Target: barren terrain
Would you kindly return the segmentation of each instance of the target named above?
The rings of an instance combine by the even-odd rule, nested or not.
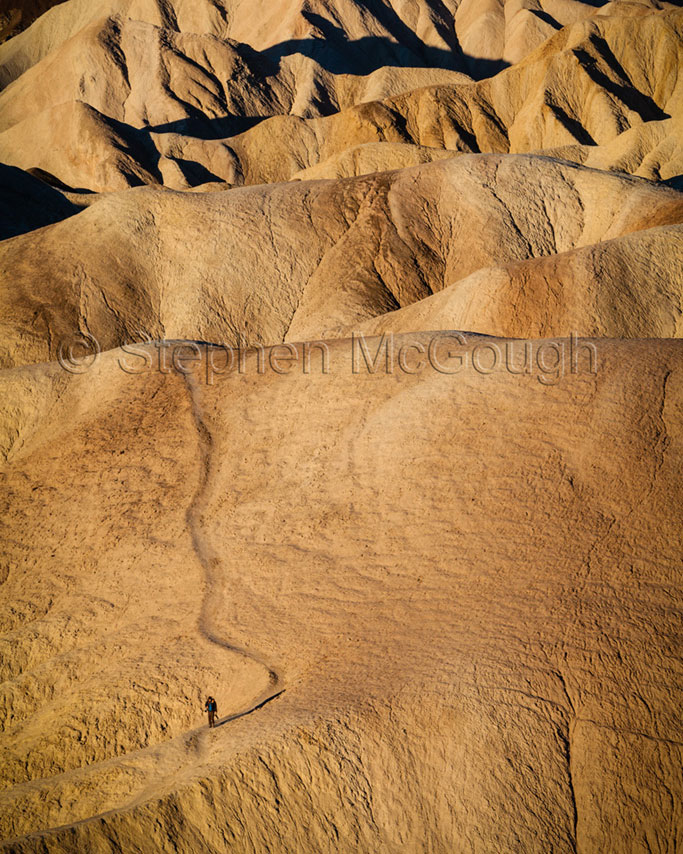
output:
[[[560,0],[278,0],[70,0],[60,3],[13,1],[0,7],[0,543],[0,850],[8,852],[569,852],[674,852],[683,847],[683,626],[683,12],[676,3]],[[202,707],[208,693],[218,700],[219,727],[207,729]]]

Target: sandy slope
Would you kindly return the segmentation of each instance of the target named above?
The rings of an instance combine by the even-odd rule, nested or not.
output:
[[[495,340],[470,338],[459,350],[471,360],[459,374],[352,371],[350,341],[331,342],[327,375],[312,350],[310,373],[258,371],[254,353],[237,372],[206,382],[202,364],[191,378],[151,371],[130,376],[116,362],[143,367],[141,359],[111,352],[87,375],[69,378],[53,365],[4,372],[11,427],[20,424],[5,472],[13,503],[2,520],[10,550],[4,589],[10,600],[31,599],[33,609],[4,613],[5,638],[27,652],[3,685],[9,725],[3,736],[4,763],[19,783],[0,796],[6,836],[105,815],[72,828],[8,843],[11,851],[195,850],[207,846],[233,850],[491,850],[583,850],[620,851],[635,843],[658,848],[680,844],[681,815],[667,793],[681,788],[678,574],[681,550],[680,488],[683,356],[679,342],[606,342],[598,344],[597,376],[589,373],[588,351],[578,353],[577,372],[545,386],[538,374],[479,373]],[[268,689],[264,667],[223,647],[224,642],[243,646],[278,672],[286,692],[256,713],[210,731],[200,732],[199,690],[212,690],[224,714],[242,709]],[[123,737],[155,746],[79,770],[85,749],[101,759],[119,754]],[[50,413],[37,413],[28,391],[39,383]],[[445,367],[454,343],[443,339],[435,351]],[[431,341],[425,334],[396,338],[396,347]]]

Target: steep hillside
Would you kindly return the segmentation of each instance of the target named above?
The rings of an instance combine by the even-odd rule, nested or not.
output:
[[[186,377],[151,370],[140,357],[113,351],[86,375],[69,377],[56,365],[3,372],[4,397],[13,407],[6,487],[12,503],[2,522],[8,552],[3,623],[5,728],[0,743],[8,788],[0,796],[3,831],[6,851],[233,850],[490,850],[491,840],[502,850],[625,851],[635,840],[659,849],[680,842],[679,800],[668,795],[681,790],[679,590],[682,521],[679,491],[683,444],[683,344],[608,341],[576,351],[576,368],[554,385],[537,367],[554,363],[548,342],[535,342],[533,374],[488,369],[493,345],[521,359],[521,344],[468,336],[463,342],[423,335],[396,337],[397,351],[435,342],[436,364],[460,372],[381,370],[354,373],[350,341],[331,342],[324,372],[321,351],[311,349],[308,374],[281,349],[267,354],[263,374],[253,351],[238,370],[206,380],[204,360]],[[201,689],[215,693],[222,716],[240,713],[284,687],[284,692],[257,711],[210,730],[199,731]]]
[[[69,186],[103,192],[141,183],[160,183],[180,189],[216,180],[236,184],[281,181],[368,143],[387,142],[404,144],[398,163],[395,147],[363,170],[412,165],[430,148],[438,158],[445,152],[524,152],[563,149],[562,154],[582,162],[595,148],[610,147],[599,157],[601,167],[635,171],[647,178],[666,179],[682,174],[679,124],[683,99],[680,83],[682,10],[611,4],[556,32],[513,66],[477,84],[461,73],[469,68],[449,17],[435,19],[429,3],[412,30],[385,4],[357,20],[361,8],[354,3],[340,4],[350,14],[331,20],[311,11],[292,10],[290,27],[297,36],[273,45],[262,33],[242,33],[249,43],[232,37],[228,12],[199,15],[204,6],[169,5],[163,17],[137,6],[69,28],[70,19],[84,23],[79,0],[71,0],[34,25],[25,35],[25,53],[15,38],[0,50],[0,67],[13,82],[0,94],[0,156],[13,166],[44,169]],[[614,142],[644,124],[656,124],[656,130]],[[42,46],[38,57],[26,52],[36,44]],[[54,32],[70,35],[55,41]]]

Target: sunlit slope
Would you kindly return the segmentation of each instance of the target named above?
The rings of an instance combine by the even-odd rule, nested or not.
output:
[[[75,216],[0,244],[3,365],[51,360],[84,332],[94,336],[102,349],[145,339],[189,337],[221,343],[294,341],[339,334],[366,321],[409,306],[411,322],[395,329],[458,328],[513,336],[587,334],[639,337],[680,335],[682,193],[647,182],[538,157],[472,156],[336,182],[301,182],[202,194],[175,193],[144,188],[104,196]],[[420,300],[439,294],[421,309]]]
[[[478,370],[505,341],[437,339],[434,352],[449,370],[468,358],[459,373],[386,371],[354,373],[350,341],[330,342],[326,364],[318,347],[305,374],[301,347],[287,374],[271,369],[286,352],[266,353],[262,374],[254,352],[238,371],[205,381],[203,362],[189,378],[153,371],[125,375],[116,364],[126,353],[107,353],[88,375],[66,379],[57,365],[5,373],[6,425],[15,438],[5,476],[13,501],[3,519],[4,539],[12,544],[3,587],[9,601],[33,603],[4,615],[4,762],[24,756],[32,782],[16,785],[1,795],[5,837],[41,832],[9,843],[7,851],[193,851],[206,846],[227,850],[389,850],[402,846],[447,851],[462,847],[570,851],[582,849],[619,852],[639,838],[659,848],[677,844],[681,818],[667,792],[681,790],[680,663],[676,645],[682,521],[680,491],[683,355],[679,342],[603,342],[592,365],[586,344],[577,355],[576,372],[540,382],[538,364],[552,364],[552,348],[537,341],[530,375]],[[251,714],[202,733],[197,691],[212,691],[224,715],[244,707],[265,688],[262,661],[277,672],[285,693]],[[161,720],[168,724],[142,752],[121,736]],[[410,349],[410,368],[433,336],[397,336],[395,346]],[[26,381],[53,402],[47,412],[35,412]],[[61,766],[54,764],[50,734],[61,734]],[[46,834],[40,831],[103,813],[100,818]]]

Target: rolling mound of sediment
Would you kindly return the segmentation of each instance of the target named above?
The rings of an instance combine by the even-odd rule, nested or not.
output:
[[[1,811],[10,851],[147,850],[417,850],[488,849],[492,838],[504,850],[622,850],[634,840],[675,840],[681,819],[667,793],[680,788],[680,661],[676,653],[682,505],[671,500],[680,480],[683,353],[680,343],[603,342],[592,356],[585,341],[563,379],[538,369],[555,363],[547,341],[535,343],[530,374],[509,372],[503,340],[468,337],[461,344],[445,336],[434,344],[436,366],[409,373],[385,368],[354,373],[352,344],[345,339],[311,350],[306,374],[304,348],[246,353],[241,369],[225,372],[217,358],[207,383],[205,351],[176,350],[188,374],[161,373],[140,356],[110,351],[87,374],[73,377],[54,364],[3,372],[4,392],[16,406],[5,445],[11,506],[3,517],[3,535],[10,544],[4,592],[15,605],[3,613],[3,646],[14,653],[2,690],[13,711],[1,745],[6,787]],[[200,693],[210,683],[226,717],[279,694],[260,709],[211,731],[196,729]],[[435,341],[424,335],[395,337],[395,356]],[[519,368],[523,352],[512,342],[512,366]],[[493,344],[503,361],[489,374]],[[36,539],[29,553],[21,546],[29,534]]]
[[[8,852],[349,852],[573,852],[676,851],[683,845],[681,600],[683,405],[683,14],[677,3],[561,0],[306,0],[98,0],[0,3],[0,850]],[[218,700],[219,726],[207,730],[202,706],[208,693]]]
[[[265,343],[346,334],[369,320],[396,331],[453,328],[511,336],[598,335],[640,337],[681,335],[683,193],[648,182],[538,156],[469,156],[341,181],[295,182],[197,194],[142,188],[106,195],[63,221],[0,243],[0,268],[7,284],[2,295],[2,362],[5,366],[56,359],[62,343],[87,330],[106,349],[134,341],[193,337],[217,343]]]

